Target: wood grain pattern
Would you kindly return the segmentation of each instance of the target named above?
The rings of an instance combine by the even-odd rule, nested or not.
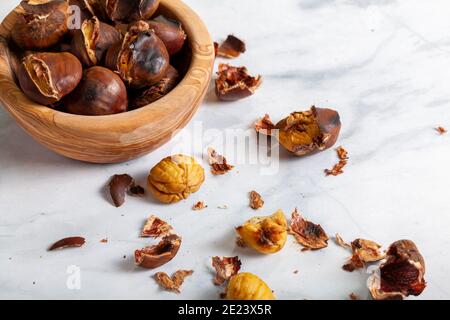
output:
[[[186,76],[175,89],[163,98],[152,104],[136,110],[116,115],[88,117],[63,113],[32,102],[22,92],[13,79],[12,62],[7,42],[17,16],[14,11],[6,17],[0,26],[0,101],[21,127],[40,143],[49,149],[70,158],[95,163],[113,163],[126,161],[145,155],[168,141],[189,122],[203,100],[210,82],[214,60],[214,50],[212,41],[206,27],[197,15],[187,6],[178,0],[161,0],[161,11],[168,12],[182,23],[187,34],[192,52],[192,61]]]

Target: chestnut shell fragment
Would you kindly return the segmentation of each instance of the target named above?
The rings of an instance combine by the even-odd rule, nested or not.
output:
[[[226,64],[219,64],[218,76],[215,82],[216,84],[216,94],[219,100],[226,101],[236,101],[253,95],[262,83],[262,76],[251,77],[247,72],[247,68],[243,67],[233,67]]]
[[[26,1],[22,1],[20,5],[21,9],[18,15],[18,19],[11,33],[12,39],[20,48],[28,50],[42,50],[56,45],[68,31],[68,22],[69,8],[68,3],[64,0],[55,0],[50,2],[30,4]]]
[[[54,243],[48,250],[48,251],[52,251],[58,249],[62,249],[72,247],[80,247],[85,244],[85,239],[82,237],[69,237],[60,240]]]
[[[29,55],[24,58],[19,68],[17,76],[21,87],[23,91],[31,100],[44,105],[50,105],[59,101],[75,89],[81,80],[82,74],[82,66],[78,59],[73,55],[69,53],[35,53]]]
[[[219,46],[217,48],[216,55],[220,57],[230,58],[229,59],[238,57],[241,53],[245,53],[246,51],[246,46],[244,42],[238,38],[233,35],[229,35],[225,41]]]
[[[122,79],[130,86],[137,89],[153,85],[163,78],[169,67],[169,54],[163,42],[157,36],[154,31],[150,29],[147,23],[141,21],[130,27],[122,42],[113,46],[108,50],[105,63],[108,68],[119,73]]]
[[[97,115],[109,115],[123,112],[127,110],[128,102],[126,87],[118,75],[111,71],[103,67],[95,66],[85,71],[82,81],[76,89],[67,97],[66,104],[67,110],[71,113],[75,114],[92,116]]]
[[[114,175],[111,180],[109,184],[111,197],[116,207],[119,207],[123,205],[125,201],[125,198],[126,194],[130,188],[134,185],[134,179],[130,176],[127,174],[124,174],[120,175]]]
[[[181,245],[181,237],[172,233],[171,235],[166,236],[156,245],[151,246],[135,251],[135,260],[137,265],[144,268],[151,269],[157,268],[167,263],[173,259],[176,255]]]

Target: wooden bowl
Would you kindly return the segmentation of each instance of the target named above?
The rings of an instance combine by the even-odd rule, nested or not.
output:
[[[13,11],[4,20],[0,26],[0,101],[20,126],[42,145],[53,151],[70,158],[95,163],[115,163],[137,158],[150,152],[170,140],[177,131],[185,126],[193,116],[204,98],[210,82],[214,60],[214,47],[207,29],[198,16],[186,5],[179,0],[161,0],[160,12],[176,19],[181,22],[187,34],[192,57],[190,65],[183,79],[178,86],[163,98],[145,107],[124,113],[105,116],[82,116],[63,113],[33,102],[25,96],[15,81],[13,70],[18,64],[11,54],[7,43],[13,26],[17,18],[17,12]]]

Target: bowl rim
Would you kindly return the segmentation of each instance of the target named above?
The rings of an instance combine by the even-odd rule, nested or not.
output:
[[[188,6],[179,0],[161,0],[160,7],[174,15],[176,19],[180,21],[187,35],[188,42],[192,51],[192,57],[186,73],[178,85],[167,95],[155,102],[143,107],[118,114],[97,116],[76,115],[56,110],[46,106],[38,104],[28,98],[14,80],[11,68],[8,72],[0,72],[0,82],[8,81],[11,86],[12,93],[5,97],[3,92],[0,92],[0,102],[9,110],[14,103],[10,98],[19,95],[26,99],[28,108],[41,118],[49,119],[60,127],[69,128],[77,127],[78,129],[86,131],[92,130],[97,131],[103,131],[109,128],[123,127],[130,127],[130,130],[136,129],[150,123],[154,118],[152,112],[171,105],[171,101],[177,97],[177,104],[185,104],[188,112],[188,107],[192,99],[183,93],[183,88],[192,87],[192,81],[200,76],[196,73],[204,64],[204,60],[210,60],[211,72],[214,61],[214,46],[212,40],[206,27],[198,15]],[[16,11],[20,4],[4,18],[0,25],[0,37],[4,39],[8,39],[13,25],[8,22],[15,21]],[[210,80],[209,78],[204,92],[207,90]]]

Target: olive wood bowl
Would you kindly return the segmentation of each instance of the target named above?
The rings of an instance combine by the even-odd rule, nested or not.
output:
[[[8,15],[0,25],[0,102],[22,128],[37,141],[52,151],[73,159],[94,163],[114,163],[126,161],[145,155],[167,142],[190,121],[204,98],[210,82],[214,60],[214,47],[207,29],[195,12],[179,0],[161,0],[159,12],[180,21],[187,34],[191,61],[184,77],[177,87],[160,100],[142,108],[120,114],[104,116],[83,116],[64,113],[33,102],[25,96],[16,82],[14,72],[18,64],[8,46],[11,30],[17,18],[17,8]]]

